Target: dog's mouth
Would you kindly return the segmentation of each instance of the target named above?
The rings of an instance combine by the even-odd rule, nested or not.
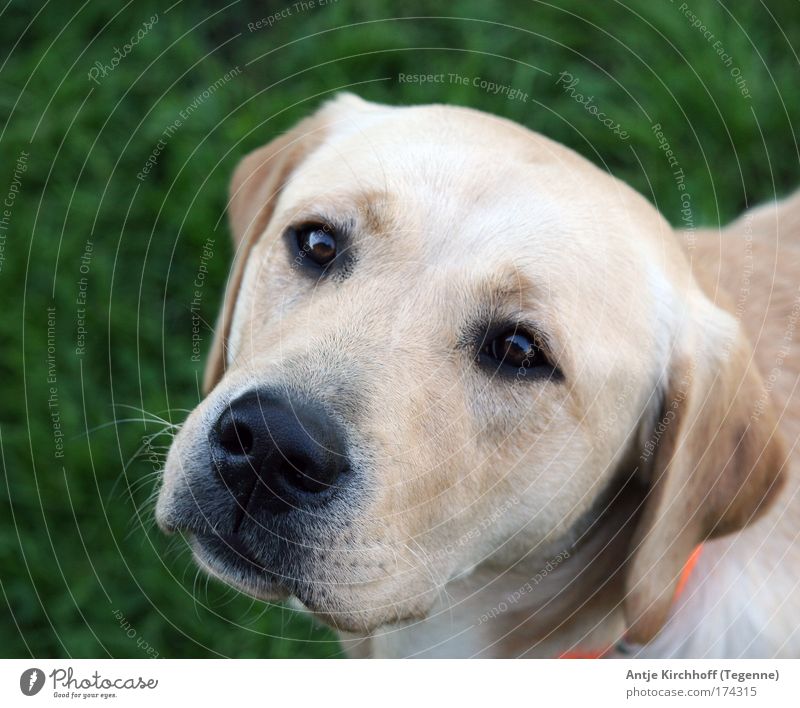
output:
[[[209,532],[193,533],[190,538],[190,544],[199,565],[212,576],[251,597],[266,602],[276,602],[295,598],[309,611],[330,624],[338,624],[330,620],[325,608],[319,603],[319,592],[314,590],[314,583],[283,573],[261,560],[250,550],[245,542],[235,534]]]
[[[350,623],[347,618],[331,612],[319,602],[318,592],[314,592],[313,585],[298,579],[280,575],[255,558],[243,542],[234,535],[205,533],[193,535],[191,543],[197,561],[206,572],[243,593],[261,601],[270,602],[284,601],[294,597],[302,606],[323,622],[331,626],[353,631],[365,629],[363,624]]]
[[[375,606],[370,608],[370,602],[360,603],[346,592],[347,582],[314,580],[298,575],[301,563],[288,563],[295,571],[295,575],[289,575],[284,569],[287,563],[281,563],[277,559],[263,560],[237,535],[205,531],[191,533],[189,540],[198,564],[210,575],[245,594],[264,602],[278,602],[293,598],[320,621],[338,630],[354,633],[369,632],[380,626],[408,619],[419,619],[425,614],[417,608],[404,612],[398,603],[379,598]]]
[[[221,534],[213,532],[193,533],[189,540],[199,565],[211,575],[243,592],[248,595],[264,601],[275,601],[288,598],[291,593],[288,587],[289,583],[259,560],[238,536],[231,534]]]

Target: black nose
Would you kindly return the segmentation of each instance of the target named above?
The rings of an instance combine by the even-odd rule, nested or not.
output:
[[[343,436],[337,423],[317,404],[297,401],[269,392],[254,390],[241,395],[227,406],[218,420],[211,434],[211,450],[213,461],[223,482],[237,500],[234,529],[238,528],[246,510],[253,515],[262,507],[272,512],[307,507],[325,501],[348,468]]]

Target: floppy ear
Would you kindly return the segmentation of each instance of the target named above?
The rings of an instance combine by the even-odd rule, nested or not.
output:
[[[752,349],[733,318],[699,294],[694,298],[693,317],[677,342],[667,376],[660,417],[642,456],[650,462],[651,486],[634,535],[626,581],[625,614],[628,626],[627,641],[646,644],[658,633],[667,618],[682,568],[695,548],[706,539],[735,532],[755,520],[781,486],[784,455],[774,411],[752,357]]]
[[[226,365],[226,349],[234,310],[248,257],[253,246],[266,229],[271,218],[282,188],[306,156],[322,142],[324,124],[320,112],[302,121],[290,131],[244,157],[235,169],[229,190],[228,216],[235,249],[235,259],[228,281],[204,375],[203,390],[206,395],[223,376]]]

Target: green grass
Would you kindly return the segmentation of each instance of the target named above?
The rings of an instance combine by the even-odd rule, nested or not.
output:
[[[14,0],[0,19],[0,146],[0,198],[4,199],[22,150],[30,154],[6,233],[0,278],[4,309],[0,318],[0,425],[3,479],[0,485],[0,606],[0,655],[143,657],[151,650],[164,657],[338,656],[334,635],[288,609],[264,607],[198,575],[182,543],[162,537],[153,526],[151,496],[160,459],[131,458],[159,424],[140,421],[142,409],[178,423],[197,402],[201,364],[192,360],[190,305],[204,241],[216,239],[202,294],[202,316],[213,323],[231,253],[223,216],[227,180],[239,156],[290,126],[336,89],[359,83],[355,90],[368,99],[393,103],[446,102],[467,105],[509,117],[569,145],[642,191],[676,225],[681,219],[680,192],[650,127],[659,122],[684,170],[695,224],[725,221],[750,204],[789,192],[800,180],[795,126],[800,120],[800,11],[795,0],[769,3],[772,16],[758,3],[689,3],[740,69],[751,97],[744,98],[718,53],[674,3],[483,2],[464,0],[449,7],[434,3],[343,0],[282,19],[272,27],[251,32],[246,25],[287,5],[271,2],[227,7],[145,2],[117,6],[93,1],[73,15],[51,4],[45,10]],[[163,132],[202,91],[237,65],[243,70],[182,122],[144,182],[136,178]],[[579,79],[576,88],[630,134],[623,142],[555,83],[562,70]],[[86,77],[95,62],[105,63],[156,12],[159,22],[98,86]],[[467,77],[467,85],[451,82],[418,86],[397,82],[397,74],[450,73]],[[492,95],[471,84],[475,76],[528,93],[527,102]],[[76,355],[79,281],[86,275],[85,354]],[[48,307],[55,307],[55,384],[48,381]],[[55,387],[65,455],[57,459],[49,396]],[[87,240],[94,246],[87,274],[79,271]],[[404,19],[445,11],[452,18]]]

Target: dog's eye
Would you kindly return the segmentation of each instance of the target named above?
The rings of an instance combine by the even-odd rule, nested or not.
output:
[[[534,337],[519,329],[512,328],[493,338],[485,345],[481,353],[500,364],[517,369],[527,370],[542,366],[549,366],[548,360],[537,344]]]
[[[337,240],[334,232],[329,226],[320,224],[310,224],[296,229],[297,246],[300,256],[308,258],[319,266],[325,267],[335,259],[337,252]]]

